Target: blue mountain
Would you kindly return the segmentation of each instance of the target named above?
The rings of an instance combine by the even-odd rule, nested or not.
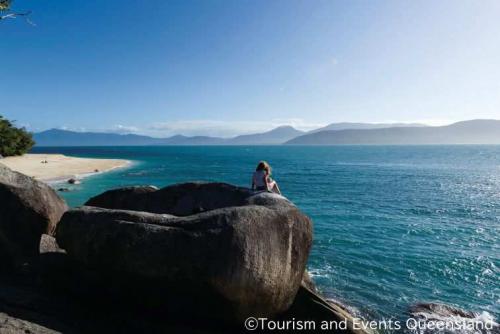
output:
[[[424,127],[420,126],[404,127],[394,127],[375,129],[358,129],[328,130],[305,134],[290,140],[285,144],[292,145],[405,145],[422,145],[445,144],[500,144],[500,120],[471,120],[456,123],[445,126],[434,126]]]

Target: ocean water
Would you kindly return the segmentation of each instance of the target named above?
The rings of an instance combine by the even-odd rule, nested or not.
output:
[[[236,147],[110,147],[34,148],[35,153],[61,153],[73,156],[128,159],[134,161],[130,167],[86,178],[80,185],[71,186],[71,192],[61,194],[73,206],[81,205],[90,197],[108,189],[130,185],[154,185],[161,187],[175,183],[197,180],[226,182],[244,186],[249,186],[251,174],[259,160],[268,160],[284,194],[314,220],[314,242],[308,266],[317,284],[326,296],[341,301],[358,314],[368,319],[406,319],[409,305],[419,302],[441,302],[494,317],[499,323],[500,315],[500,146],[351,146],[329,147],[240,146]]]

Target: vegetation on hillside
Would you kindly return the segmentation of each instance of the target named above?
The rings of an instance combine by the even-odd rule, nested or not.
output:
[[[0,115],[0,155],[5,157],[10,156],[21,155],[28,152],[32,147],[35,143],[32,138],[32,134],[25,130],[27,129],[15,127],[13,123]]]

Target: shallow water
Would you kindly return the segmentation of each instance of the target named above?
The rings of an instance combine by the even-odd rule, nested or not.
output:
[[[161,187],[169,184],[196,180],[221,181],[247,186],[256,163],[263,158],[274,166],[273,173],[284,194],[314,219],[314,244],[309,262],[309,269],[321,289],[327,296],[340,300],[365,317],[370,319],[405,318],[409,305],[424,301],[442,302],[477,312],[486,312],[498,321],[500,311],[500,146],[354,146],[332,147],[242,146],[236,147],[114,147],[36,148],[34,152],[59,153],[84,157],[122,158],[134,161],[132,167],[86,178],[81,185],[71,186],[72,192],[61,193],[72,206],[82,205],[89,197],[108,189],[128,185],[152,184]]]

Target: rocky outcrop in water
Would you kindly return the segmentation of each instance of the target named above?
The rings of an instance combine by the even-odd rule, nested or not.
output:
[[[22,204],[33,203],[33,215],[16,216],[19,206],[11,205],[0,208],[1,229],[7,217],[24,217],[26,224],[40,224],[40,215],[45,218],[46,224],[35,237],[37,250],[30,249],[30,254],[38,255],[33,270],[21,273],[13,272],[0,274],[0,333],[86,333],[90,332],[151,333],[244,333],[243,321],[247,316],[273,318],[277,320],[306,319],[352,322],[352,317],[343,309],[330,304],[319,295],[311,279],[304,270],[312,240],[311,221],[284,197],[266,192],[256,192],[226,184],[189,183],[158,189],[154,187],[134,187],[109,191],[90,199],[87,206],[67,211],[58,224],[58,217],[67,206],[47,187],[26,177],[4,173],[1,195],[13,202],[11,193],[18,195]],[[0,234],[8,246],[26,231],[23,224],[8,225],[16,233]],[[49,235],[57,224],[56,238]],[[351,328],[347,332],[357,332]]]
[[[52,234],[63,213],[68,209],[64,201],[49,186],[23,174],[15,172],[0,164],[0,260],[4,269],[7,265],[19,265],[38,255],[40,240],[43,233]]]
[[[461,326],[465,328],[460,332],[469,333],[500,334],[500,326],[495,322],[493,317],[487,313],[474,312],[465,310],[454,306],[441,303],[418,303],[411,306],[410,307],[408,312],[411,316],[424,322],[442,322],[450,324],[457,324],[456,327]]]
[[[414,316],[425,315],[428,319],[433,319],[429,317],[442,318],[446,318],[460,316],[458,317],[469,318],[471,319],[477,316],[474,312],[463,310],[459,308],[449,305],[438,303],[418,303],[410,307],[409,313]]]
[[[240,323],[248,316],[260,316],[271,317],[286,311],[291,305],[300,286],[312,241],[312,228],[310,220],[285,198],[265,192],[255,194],[250,190],[223,184],[188,183],[156,190],[149,188],[133,188],[111,191],[92,199],[87,203],[109,208],[84,207],[66,212],[57,228],[57,242],[67,251],[68,256],[106,280],[112,278],[113,284],[109,284],[110,290],[131,300],[140,300],[161,304],[172,313],[181,314],[201,310],[197,317],[219,318]],[[121,210],[125,208],[138,211]]]

